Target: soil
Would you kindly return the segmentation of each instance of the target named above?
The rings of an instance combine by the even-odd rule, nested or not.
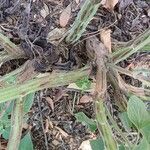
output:
[[[73,0],[0,0],[0,32],[1,32],[8,37],[25,52],[27,58],[18,59],[9,61],[3,64],[0,69],[0,76],[4,75],[24,64],[28,60],[32,60],[34,69],[39,72],[51,72],[57,70],[62,70],[69,71],[83,66],[89,62],[85,48],[85,39],[92,35],[95,35],[99,29],[107,27],[111,29],[111,36],[114,41],[127,42],[135,37],[150,27],[150,2],[147,0],[119,0],[118,4],[115,7],[113,12],[101,7],[99,9],[93,19],[88,26],[85,32],[79,41],[73,45],[67,45],[64,41],[58,45],[47,41],[48,34],[56,28],[60,28],[59,17],[63,10],[71,3],[71,16],[69,21],[65,27],[66,31],[69,30],[79,11],[82,6],[83,0],[80,2]],[[75,150],[79,148],[82,142],[88,139],[94,139],[97,135],[97,133],[92,133],[83,125],[77,122],[74,116],[74,113],[82,111],[90,118],[94,118],[93,102],[88,102],[84,104],[79,103],[79,101],[83,95],[89,95],[89,93],[83,92],[76,90],[68,89],[67,86],[43,90],[36,93],[32,108],[28,115],[30,116],[27,123],[30,127],[30,130],[35,150]],[[144,54],[142,53],[138,53],[120,64],[123,68],[127,66]],[[1,51],[4,48],[0,47]]]

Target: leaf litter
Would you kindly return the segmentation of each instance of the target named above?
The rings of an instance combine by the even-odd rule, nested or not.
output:
[[[75,46],[73,45],[67,45],[64,43],[59,44],[58,40],[62,38],[65,32],[67,32],[71,26],[79,10],[78,10],[76,6],[83,2],[66,0],[60,1],[49,0],[41,1],[37,1],[35,0],[31,3],[27,1],[18,1],[14,0],[14,4],[8,0],[7,3],[0,3],[0,9],[1,13],[0,18],[0,32],[6,36],[20,48],[25,55],[23,59],[21,58],[7,62],[1,65],[0,75],[6,74],[17,68],[26,62],[26,60],[30,59],[33,65],[23,73],[20,82],[27,80],[32,72],[51,72],[56,69],[59,70],[70,70],[86,64],[91,60],[89,58],[94,54],[87,54],[87,50],[85,48],[85,41],[81,42]],[[53,89],[49,89],[43,90],[36,94],[33,106],[29,114],[29,118],[28,123],[31,127],[32,140],[36,149],[45,149],[45,145],[42,128],[39,119],[39,110],[37,100],[39,97],[44,123],[48,125],[45,129],[48,136],[49,145],[49,149],[78,149],[82,141],[93,138],[93,134],[89,133],[85,127],[81,123],[77,123],[70,111],[72,108],[72,101],[76,91],[77,95],[76,100],[79,98],[81,104],[75,104],[75,112],[83,111],[87,116],[94,117],[93,104],[90,96],[87,97],[87,93],[92,92],[88,90],[83,94],[80,89],[74,84],[72,86]],[[104,30],[101,34],[101,40],[107,49],[111,52],[111,39],[114,39],[121,42],[129,41],[141,33],[147,28],[150,27],[149,9],[150,3],[148,2],[139,0],[135,1],[121,0],[122,1],[113,0],[109,1],[105,0],[102,4],[104,8],[100,8],[87,28],[86,33],[82,38],[86,38],[89,33],[93,33],[99,29],[111,27],[107,30]],[[126,63],[122,63],[121,66],[126,68],[128,64],[141,59],[142,52],[129,59]],[[52,129],[46,129],[49,127],[47,122],[50,122],[60,130]],[[67,91],[63,94],[55,101],[55,97],[63,89]],[[7,141],[3,139],[0,139],[2,146],[6,145]],[[45,97],[49,97],[51,99],[49,104],[45,101]],[[60,134],[70,136],[67,140]],[[91,90],[95,89],[95,83]],[[2,44],[0,49],[3,50]],[[78,3],[73,5],[73,2]],[[110,29],[111,31],[111,38],[110,36]],[[138,68],[134,67],[133,70]],[[137,84],[134,81],[133,84]],[[64,144],[62,147],[62,141]]]

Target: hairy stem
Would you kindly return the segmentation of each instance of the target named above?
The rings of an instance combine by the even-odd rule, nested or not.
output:
[[[66,73],[63,72],[59,73],[46,74],[41,77],[30,80],[27,81],[22,84],[22,83],[15,84],[9,85],[4,88],[0,88],[0,103],[4,102],[21,97],[22,95],[22,97],[30,93],[32,93],[36,91],[42,90],[42,89],[54,87],[66,85],[77,80],[83,78],[81,77],[87,76],[89,72],[89,68],[88,67],[84,67],[84,68],[74,71],[73,71]]]
[[[18,150],[20,142],[22,131],[23,115],[23,109],[22,98],[18,98],[20,99],[15,100],[13,109],[11,117],[11,128],[9,140],[7,147],[8,150]]]
[[[119,63],[119,62],[124,60],[133,54],[140,50],[146,46],[150,44],[150,28],[148,29],[142,34],[134,40],[133,39],[130,43],[129,41],[128,44],[125,48],[118,49],[112,54],[112,58],[115,64]]]

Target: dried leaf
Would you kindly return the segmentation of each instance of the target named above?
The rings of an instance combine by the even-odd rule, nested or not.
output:
[[[111,52],[111,33],[110,35],[111,31],[110,29],[107,30],[102,30],[100,34],[100,36],[101,40],[109,52],[110,54]]]
[[[94,101],[93,100],[91,96],[85,95],[81,97],[80,102],[81,103],[85,104],[86,103]]]
[[[40,12],[41,16],[44,18],[49,14],[49,10],[48,6],[44,3],[44,7],[43,8]]]
[[[53,112],[54,110],[54,105],[53,101],[50,97],[46,97],[46,100],[49,104],[52,110]]]
[[[49,31],[47,38],[47,41],[55,45],[58,45],[59,44],[59,40],[63,37],[66,32],[66,29],[64,28],[57,28],[53,29],[50,33]]]
[[[68,23],[71,15],[71,5],[68,5],[63,11],[60,16],[59,20],[60,24],[61,27],[65,27]]]
[[[107,9],[112,11],[117,3],[118,3],[119,0],[102,0],[101,3],[103,6],[104,7]]]

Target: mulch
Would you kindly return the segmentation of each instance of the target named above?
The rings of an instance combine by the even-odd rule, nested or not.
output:
[[[145,0],[119,0],[119,3],[115,7],[113,13],[104,8],[100,7],[81,38],[75,45],[67,45],[64,41],[60,45],[56,45],[47,41],[48,33],[56,28],[60,28],[59,17],[65,7],[66,8],[70,3],[72,8],[71,17],[65,28],[69,30],[79,11],[82,3],[77,4],[75,0],[0,0],[0,32],[1,32],[8,37],[25,52],[27,58],[8,61],[1,66],[0,71],[0,75],[4,75],[19,67],[28,60],[32,60],[35,70],[39,72],[51,72],[55,70],[72,70],[83,66],[89,62],[85,48],[85,39],[92,35],[97,34],[99,29],[106,28],[110,28],[112,32],[111,36],[114,41],[126,42],[134,38],[146,29],[150,27],[150,2]],[[89,93],[84,93],[77,90],[69,90],[65,87],[61,87],[52,89],[46,89],[36,93],[34,103],[30,112],[29,113],[28,125],[30,126],[30,130],[35,150],[42,150],[49,149],[56,150],[74,150],[78,149],[82,141],[96,137],[97,133],[93,134],[83,125],[77,122],[73,114],[77,112],[82,111],[90,118],[94,117],[93,104],[92,102],[84,104],[78,103],[79,99],[84,95]],[[132,57],[131,59],[125,61],[120,65],[126,66],[132,62]],[[46,100],[47,96],[51,99],[51,104]],[[140,54],[132,56],[138,58]],[[0,50],[4,50],[1,46]]]

